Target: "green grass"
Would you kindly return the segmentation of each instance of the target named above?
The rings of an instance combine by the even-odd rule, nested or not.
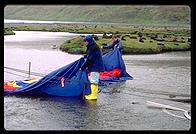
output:
[[[86,48],[82,43],[82,37],[80,36],[76,37],[78,38],[74,38],[65,42],[60,46],[60,50],[73,54],[84,54],[86,49]]]
[[[11,30],[13,29],[8,28],[4,28],[4,35],[15,35],[15,33]]]
[[[84,25],[63,25],[57,24],[59,25],[53,25],[49,26],[45,25],[31,26],[27,25],[19,26],[13,26],[8,28],[4,28],[4,36],[5,34],[5,30],[6,32],[14,30],[16,31],[20,30],[33,31],[43,31],[62,32],[83,33],[92,34],[99,33],[103,34],[104,33],[108,33],[117,34],[122,40],[123,46],[124,46],[123,51],[122,49],[123,54],[150,54],[159,53],[167,51],[179,51],[190,50],[191,45],[190,47],[188,40],[189,37],[190,39],[191,31],[188,29],[176,29],[160,27],[147,27],[141,28],[125,26],[114,26],[98,25],[94,26]],[[67,41],[63,43],[60,47],[61,50],[72,54],[84,54],[86,49],[86,47],[82,45],[82,38],[83,37],[79,36],[78,37]],[[98,41],[95,42],[100,46],[102,46],[102,44],[107,44],[111,42],[111,39],[106,39],[101,36],[100,36]],[[143,38],[146,38],[142,40],[145,42],[139,42],[139,38],[140,33]],[[106,52],[110,50],[105,49],[104,48],[103,52]],[[161,43],[165,45],[157,45]],[[125,40],[122,39],[124,37]],[[156,36],[156,40],[154,39]]]
[[[183,43],[175,42],[161,42],[165,45],[157,45],[157,43],[161,43],[158,41],[156,41],[149,39],[151,38],[145,38],[147,39],[143,41],[145,42],[139,42],[139,39],[131,39],[127,37],[125,37],[126,41],[123,40],[122,42],[124,47],[122,51],[124,55],[125,54],[155,54],[167,51],[181,51],[190,50],[190,46],[188,43],[188,42]],[[75,38],[67,41],[62,44],[60,48],[63,51],[74,54],[81,54],[85,53],[85,48],[82,44],[82,38],[83,37],[79,36]],[[111,39],[106,39],[99,36],[99,40],[95,42],[101,47],[103,43],[106,44],[110,43],[111,41]],[[106,52],[110,50],[104,49],[101,50],[104,52]],[[122,34],[121,38],[123,36]]]

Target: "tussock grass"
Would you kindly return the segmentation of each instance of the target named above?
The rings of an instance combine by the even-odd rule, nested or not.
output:
[[[158,45],[156,44],[160,42],[158,41],[154,41],[153,39],[153,43],[151,39],[146,37],[147,38],[143,41],[145,42],[139,42],[139,39],[134,39],[126,37],[124,38],[127,40],[123,41],[125,40],[122,41],[124,47],[122,51],[124,55],[125,54],[154,54],[163,52],[168,51],[181,51],[190,50],[190,45],[186,42],[182,43],[176,42],[162,42],[163,45]],[[86,47],[82,45],[82,38],[83,37],[79,36],[75,38],[65,42],[61,45],[60,49],[69,53],[80,54],[86,53],[85,52]],[[99,36],[99,40],[95,42],[100,46],[101,48],[102,44],[107,44],[111,42],[111,39],[106,39],[101,37],[103,36]],[[103,53],[108,52],[106,51],[110,51],[106,49],[102,49]]]
[[[4,28],[4,35],[11,34],[13,30],[17,31],[21,30],[28,31],[42,31],[63,32],[82,33],[93,34],[100,33],[115,34],[119,36],[119,37],[122,41],[124,47],[122,51],[124,55],[125,54],[152,54],[159,53],[167,51],[181,51],[190,50],[191,47],[190,42],[190,37],[191,33],[190,29],[175,29],[177,28],[151,27],[137,28],[126,26],[103,25],[87,25],[77,24],[79,25],[65,24],[58,24],[49,26],[45,25],[31,25],[13,26],[8,28]],[[60,50],[73,54],[84,54],[86,49],[86,48],[82,43],[82,36],[78,36],[78,37],[72,39],[64,42],[60,47]],[[95,41],[101,48],[102,44],[107,44],[111,42],[111,39],[102,38],[102,36],[99,36],[99,40]],[[106,52],[110,50],[104,49],[101,51]]]

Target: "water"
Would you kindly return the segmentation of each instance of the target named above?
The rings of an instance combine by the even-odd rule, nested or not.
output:
[[[147,107],[146,101],[152,101],[173,106],[187,110],[190,110],[190,103],[186,103],[168,100],[170,95],[174,95],[174,99],[190,97],[191,91],[191,61],[190,52],[174,52],[151,55],[123,55],[127,70],[128,73],[134,77],[134,80],[127,81],[123,83],[119,83],[105,87],[100,87],[101,91],[98,95],[98,101],[86,101],[79,98],[51,97],[38,97],[4,96],[4,128],[7,130],[189,130],[191,126],[191,121],[185,118],[179,118],[168,114],[159,109]],[[57,49],[51,49],[51,45],[57,45],[58,47],[66,40],[79,35],[66,33],[40,32],[31,32],[19,31],[14,35],[4,37],[4,66],[12,67],[20,69],[28,70],[28,62],[31,61],[31,71],[46,74],[76,60],[82,56],[80,55],[72,55],[62,52]],[[4,81],[15,80],[24,80],[27,76],[26,74],[19,74],[23,76],[18,76],[5,72],[4,73]],[[168,110],[172,113],[183,117],[183,112]],[[9,71],[5,69],[4,71]]]

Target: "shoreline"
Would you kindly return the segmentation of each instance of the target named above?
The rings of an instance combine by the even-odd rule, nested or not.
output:
[[[15,25],[11,24],[4,28],[4,35],[11,35],[16,34],[12,31],[35,31],[58,32],[67,32],[75,34],[87,34],[91,35],[96,34],[100,34],[105,35],[105,39],[103,36],[98,36],[98,40],[95,40],[100,47],[104,44],[109,44],[111,41],[111,35],[113,34],[117,35],[122,42],[124,47],[122,51],[125,55],[136,54],[155,54],[172,51],[191,51],[191,29],[183,29],[164,27],[149,27],[145,26],[137,27],[138,26],[132,27],[128,26],[104,25],[98,25],[73,24],[75,25],[69,24],[44,24],[38,25],[40,24],[33,25],[29,24],[25,24]],[[60,50],[72,54],[84,54],[86,49],[82,44],[82,37],[81,35],[74,38],[66,41],[60,45]],[[107,50],[102,50],[104,54]]]

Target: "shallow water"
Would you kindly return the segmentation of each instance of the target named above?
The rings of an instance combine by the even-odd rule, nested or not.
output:
[[[151,55],[123,55],[126,66],[127,72],[134,77],[134,80],[119,83],[105,87],[100,87],[100,92],[97,101],[86,101],[79,98],[49,97],[40,97],[4,96],[4,126],[6,130],[92,130],[149,130],[189,130],[191,125],[191,121],[185,118],[184,119],[172,116],[164,112],[160,109],[156,109],[147,107],[146,102],[148,100],[170,105],[187,110],[190,110],[190,103],[186,103],[168,100],[170,95],[174,95],[174,99],[180,97],[190,97],[191,91],[191,62],[190,51],[184,52],[173,52]],[[27,70],[28,70],[28,63],[31,62],[31,71],[46,74],[76,60],[82,56],[80,55],[72,55],[62,52],[57,49],[51,49],[51,45],[56,45],[58,46],[66,40],[76,36],[76,34],[47,32],[29,32],[19,31],[14,35],[4,37],[4,66]],[[4,81],[25,79],[29,75],[17,73],[19,76],[10,74],[10,70],[4,69],[4,77]],[[177,111],[169,111],[178,115],[183,116],[183,112]]]

